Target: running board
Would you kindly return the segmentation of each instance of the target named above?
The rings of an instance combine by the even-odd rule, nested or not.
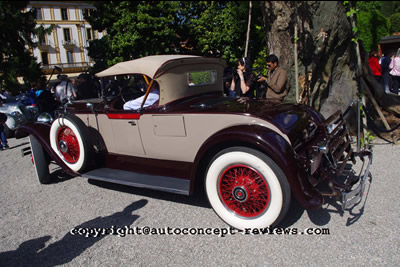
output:
[[[104,168],[93,170],[83,174],[81,176],[86,178],[91,179],[126,185],[135,187],[146,188],[162,191],[170,192],[185,195],[189,195],[190,186],[190,182],[189,180],[173,178],[173,177],[162,176],[143,174],[133,172],[114,169]]]

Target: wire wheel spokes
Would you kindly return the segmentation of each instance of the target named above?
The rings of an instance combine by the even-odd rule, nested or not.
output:
[[[270,193],[268,185],[266,181],[262,175],[251,167],[243,165],[236,165],[228,168],[224,171],[219,180],[218,191],[219,189],[219,195],[226,207],[237,215],[245,217],[256,217],[262,214],[267,208],[270,201]]]
[[[72,130],[68,127],[64,126],[58,131],[57,138],[57,143],[58,149],[64,158],[68,163],[75,163],[79,160],[80,152],[80,148],[78,140],[76,136]]]

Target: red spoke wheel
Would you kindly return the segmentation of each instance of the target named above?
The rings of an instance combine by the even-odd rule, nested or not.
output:
[[[216,155],[211,162],[207,170],[205,179],[206,193],[212,207],[219,217],[231,226],[239,229],[252,228],[265,228],[278,223],[286,215],[290,202],[290,188],[286,178],[283,172],[275,162],[268,156],[258,151],[243,147],[237,147],[224,150]]]
[[[89,157],[91,157],[91,148],[89,144],[89,134],[87,126],[76,116],[69,114],[55,120],[52,124],[50,131],[50,143],[52,148],[70,169],[77,172],[81,172],[87,168]]]
[[[226,207],[235,213],[240,216],[252,218],[260,215],[267,209],[270,196],[268,185],[263,176],[252,168],[242,165],[236,165],[226,169],[219,180],[219,195]]]
[[[56,139],[58,149],[63,156],[64,159],[69,163],[76,163],[79,159],[80,153],[80,149],[79,142],[76,136],[72,130],[68,127],[65,126],[60,128],[57,134],[57,141]]]

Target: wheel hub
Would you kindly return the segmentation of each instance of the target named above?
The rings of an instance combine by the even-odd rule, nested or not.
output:
[[[63,140],[62,139],[59,143],[60,151],[64,153],[66,153],[68,151],[68,147],[67,143]]]
[[[245,202],[247,200],[248,194],[246,188],[242,186],[239,186],[234,188],[232,194],[235,200],[239,201],[240,202]]]

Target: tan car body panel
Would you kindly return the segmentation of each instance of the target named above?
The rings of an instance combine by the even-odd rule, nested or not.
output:
[[[282,132],[274,125],[263,120],[250,116],[234,114],[193,114],[175,115],[143,114],[138,120],[126,119],[109,119],[104,113],[97,116],[99,130],[109,153],[113,153],[155,159],[188,162],[194,162],[196,156],[199,150],[206,140],[214,134],[222,130],[233,126],[244,125],[256,125],[265,127],[277,133],[281,136],[290,144],[288,136]],[[90,122],[90,126],[96,129],[95,124],[95,114],[88,115],[80,115],[80,118]],[[83,119],[83,116],[89,116],[89,119]]]

